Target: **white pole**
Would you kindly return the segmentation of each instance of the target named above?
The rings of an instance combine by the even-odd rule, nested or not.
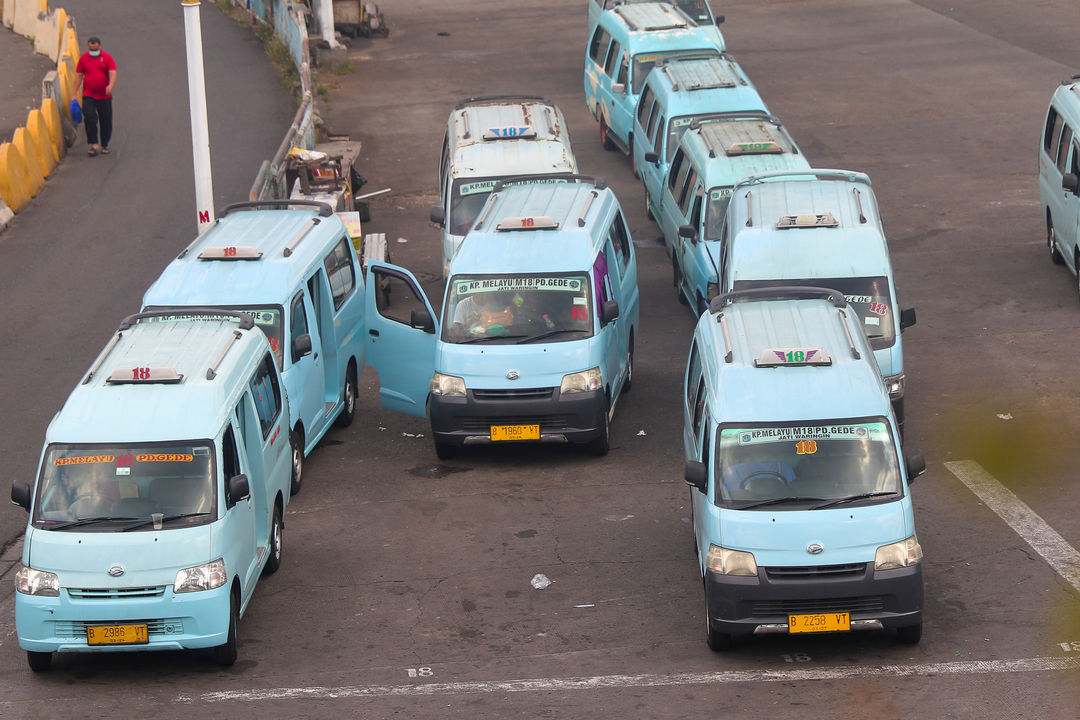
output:
[[[215,216],[213,202],[213,192],[205,86],[199,0],[181,0],[184,11],[189,97],[197,218],[197,229],[199,236],[213,224]]]

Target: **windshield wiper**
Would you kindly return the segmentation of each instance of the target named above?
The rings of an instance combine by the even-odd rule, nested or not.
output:
[[[208,512],[195,512],[191,513],[180,514],[162,517],[159,522],[164,523],[181,519],[205,516],[212,514]],[[139,522],[126,526],[119,531],[125,532],[155,523],[153,519],[144,519]]]
[[[870,492],[858,494],[843,498],[828,501],[813,508],[815,510],[864,499],[899,494],[895,491],[880,491],[876,492]]]
[[[564,333],[587,333],[591,331],[583,329],[562,328],[548,331],[534,336],[530,336],[518,341],[518,344],[522,344],[544,339]]]
[[[517,334],[507,334],[505,335],[481,336],[458,341],[457,344],[469,344],[494,340],[498,340],[517,339],[526,337],[525,335]]]
[[[53,525],[43,525],[41,529],[52,530],[60,530],[72,527],[76,527],[93,524],[101,522],[114,521],[121,521],[134,520],[137,518],[129,517],[117,517],[101,516],[103,517],[83,518],[72,521],[64,522]]]
[[[794,496],[787,496],[768,499],[752,503],[748,505],[732,508],[739,510],[745,510],[764,506],[788,503],[789,502],[819,502],[824,500],[824,498],[816,497]]]

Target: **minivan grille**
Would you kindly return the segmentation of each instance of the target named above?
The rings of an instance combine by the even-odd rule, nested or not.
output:
[[[503,426],[508,425],[539,425],[541,430],[561,430],[567,427],[568,417],[564,415],[523,415],[519,416],[477,417],[461,417],[461,429],[468,432],[479,432],[488,433],[493,425]]]
[[[813,566],[766,567],[765,571],[769,579],[782,581],[787,580],[830,579],[852,578],[864,575],[867,569],[867,563],[852,563],[848,564]]]
[[[80,638],[85,640],[87,635],[86,626],[129,624],[138,624],[147,623],[148,636],[161,635],[178,635],[184,633],[183,618],[163,618],[165,619],[141,620],[78,621],[55,621],[54,626],[55,636],[61,638]]]
[[[528,388],[496,389],[476,389],[472,390],[474,398],[480,400],[517,400],[540,399],[547,399],[551,398],[554,392],[554,388],[549,387],[547,388]]]
[[[156,597],[164,596],[165,586],[151,587],[113,588],[68,588],[67,592],[72,599],[100,599],[105,600]]]
[[[753,602],[751,612],[753,617],[763,617],[794,614],[837,612],[861,613],[872,612],[879,612],[884,610],[884,599],[878,595],[869,597],[812,599],[791,599]]]

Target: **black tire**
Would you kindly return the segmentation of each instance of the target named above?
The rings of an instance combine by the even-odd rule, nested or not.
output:
[[[699,315],[707,311],[709,306],[708,302],[699,294],[695,294],[697,310]]]
[[[602,114],[599,118],[600,126],[600,135],[602,147],[606,151],[614,151],[616,146],[610,135],[609,128]]]
[[[457,454],[457,445],[450,443],[443,443],[435,440],[434,444],[437,457],[441,460],[448,460],[454,458]]]
[[[733,638],[731,634],[727,633],[718,632],[712,625],[709,613],[709,602],[707,584],[704,591],[706,627],[707,633],[706,641],[709,648],[715,652],[723,652],[731,649],[733,642]]]
[[[650,201],[648,188],[646,187],[644,190],[644,201],[645,213],[648,219],[656,223],[656,219],[654,216],[650,206]]]
[[[343,428],[349,427],[354,420],[357,400],[357,383],[355,370],[350,366],[347,372],[343,387],[343,408],[335,422],[336,426]]]
[[[602,415],[600,435],[588,442],[587,447],[590,454],[600,457],[605,456],[608,452],[610,448],[609,423],[608,417],[609,413],[609,406],[606,401]]]
[[[236,591],[230,593],[229,624],[226,643],[213,648],[213,655],[215,663],[223,667],[232,666],[236,661],[238,656],[237,639],[237,629],[239,609],[239,603]]]
[[[291,495],[297,495],[301,489],[303,480],[304,452],[304,443],[301,431],[295,431],[290,434],[291,457],[291,478],[290,491]]]
[[[283,524],[282,509],[280,501],[276,501],[268,541],[268,558],[263,571],[265,575],[270,575],[277,571],[280,567],[282,558],[283,534]]]
[[[673,255],[672,259],[673,277],[673,284],[676,290],[677,299],[680,304],[686,305],[690,303],[682,291],[681,284],[682,275],[677,260]]]
[[[919,643],[921,639],[923,625],[920,623],[916,625],[901,627],[897,629],[897,638],[899,642],[909,645],[914,645]]]
[[[628,344],[627,361],[627,369],[621,392],[627,393],[632,389],[633,371],[634,341],[633,335],[631,333]]]
[[[52,656],[52,652],[27,651],[27,658],[28,664],[32,671],[36,673],[45,672],[51,669]]]
[[[1048,250],[1053,264],[1058,265],[1064,264],[1064,259],[1056,247],[1056,235],[1052,220],[1048,213],[1047,218],[1047,240]]]

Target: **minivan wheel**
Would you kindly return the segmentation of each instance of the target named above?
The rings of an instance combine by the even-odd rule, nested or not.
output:
[[[454,458],[457,453],[457,445],[450,443],[446,443],[434,441],[436,456],[441,460],[448,460]]]
[[[616,149],[616,145],[610,136],[610,132],[607,124],[602,114],[600,117],[600,138],[603,149],[607,151],[612,151]]]
[[[690,303],[683,293],[681,286],[682,276],[677,259],[673,256],[672,260],[673,274],[673,281],[676,291],[677,299],[681,305],[686,305]]]
[[[237,627],[239,610],[237,597],[235,592],[230,592],[229,623],[226,642],[219,646],[213,648],[213,656],[216,663],[220,666],[226,667],[234,665],[238,656],[237,639]]]
[[[268,575],[274,573],[280,568],[282,556],[283,536],[283,527],[282,508],[279,500],[275,505],[268,542],[269,546],[268,550],[269,554],[267,561],[264,567],[264,574]]]
[[[626,373],[621,392],[626,393],[630,391],[632,387],[633,373],[634,339],[632,335],[629,337],[626,365]]]
[[[347,372],[343,388],[343,408],[335,423],[338,427],[343,428],[350,426],[353,421],[355,415],[357,396],[357,386],[355,370],[350,367]]]
[[[290,494],[295,495],[300,491],[303,479],[304,451],[304,441],[299,431],[290,433],[290,440],[292,460]]]
[[[922,631],[922,622],[916,625],[901,627],[897,629],[897,638],[901,643],[911,645],[918,644],[921,639]]]
[[[650,198],[647,186],[644,190],[644,203],[645,213],[648,219],[655,222],[656,220],[651,209],[650,202]]]
[[[1054,229],[1052,220],[1048,214],[1047,221],[1047,242],[1050,255],[1053,264],[1060,265],[1064,263],[1064,260],[1056,246],[1056,234]]]
[[[599,436],[588,442],[587,448],[590,453],[595,456],[601,457],[606,455],[610,449],[609,426],[609,405],[606,401],[603,410],[600,432]]]
[[[705,602],[705,614],[707,634],[707,644],[710,649],[715,652],[720,652],[728,650],[732,647],[732,634],[719,632],[712,627],[709,611],[709,601],[707,585],[705,585],[703,594]]]
[[[43,672],[47,671],[51,668],[52,652],[27,651],[27,658],[29,666],[33,672]]]

